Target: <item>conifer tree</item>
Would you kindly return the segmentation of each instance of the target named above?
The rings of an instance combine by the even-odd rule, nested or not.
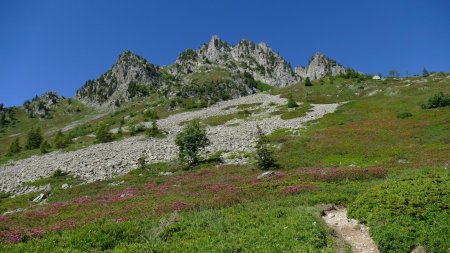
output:
[[[257,165],[259,168],[264,170],[277,169],[279,166],[276,161],[273,155],[273,152],[267,147],[268,143],[267,137],[265,135],[259,125],[257,127],[258,140],[256,146],[256,155]]]
[[[33,127],[28,133],[26,145],[26,149],[30,150],[31,149],[35,149],[40,148],[43,138],[40,131],[40,129],[39,127],[35,129]]]
[[[305,86],[312,86],[312,85],[311,81],[309,77],[308,76],[305,80]]]
[[[14,154],[20,153],[21,149],[22,149],[20,145],[19,138],[17,137],[10,145],[9,149],[8,150],[7,155],[10,156]]]
[[[429,75],[429,74],[428,70],[424,67],[422,71],[422,76],[424,77],[428,77]]]
[[[40,149],[41,154],[45,154],[48,153],[48,149],[51,147],[46,140],[44,140],[41,142]]]

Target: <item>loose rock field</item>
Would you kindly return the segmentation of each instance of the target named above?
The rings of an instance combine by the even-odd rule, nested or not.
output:
[[[305,116],[288,120],[282,120],[279,115],[271,115],[270,113],[277,110],[277,106],[287,104],[286,99],[266,94],[253,95],[218,103],[213,106],[198,111],[186,112],[173,115],[165,119],[158,120],[158,126],[169,134],[165,138],[161,139],[138,136],[119,141],[94,145],[80,150],[69,152],[56,151],[42,156],[34,156],[24,160],[16,161],[12,164],[0,167],[0,191],[12,193],[18,195],[39,190],[39,188],[24,186],[24,182],[28,182],[51,176],[56,169],[68,172],[86,182],[104,180],[127,173],[137,167],[137,159],[143,155],[149,163],[169,161],[177,157],[177,148],[174,142],[175,136],[182,128],[182,123],[196,118],[204,119],[213,116],[235,113],[240,110],[234,106],[242,104],[262,103],[252,109],[262,108],[261,112],[251,116],[247,119],[234,119],[223,125],[208,127],[207,132],[212,144],[206,149],[206,154],[222,150],[225,163],[242,163],[247,161],[231,155],[237,153],[246,153],[254,151],[254,147],[257,139],[256,134],[258,124],[266,134],[281,128],[297,129],[302,127],[306,122],[320,118],[326,114],[334,112],[339,104],[313,104],[311,110]],[[145,123],[149,127],[151,123]]]

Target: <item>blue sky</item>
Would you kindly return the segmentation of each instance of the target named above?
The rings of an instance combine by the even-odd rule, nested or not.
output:
[[[121,52],[128,49],[142,56],[154,64],[170,65],[185,48],[197,48],[215,34],[233,45],[244,38],[257,42],[264,41],[294,66],[305,65],[315,52],[320,51],[344,65],[368,73],[386,73],[393,68],[403,74],[408,70],[411,74],[420,73],[424,66],[430,71],[450,71],[450,1],[385,0],[379,1],[356,0],[348,1],[244,1],[195,1],[155,1],[51,0],[33,1],[5,0],[0,2],[0,102],[9,106],[22,104],[25,100],[49,90],[54,90],[67,97],[73,96],[78,88],[88,79],[95,79],[112,66]]]

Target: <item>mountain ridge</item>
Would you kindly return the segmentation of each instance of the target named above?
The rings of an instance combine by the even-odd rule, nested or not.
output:
[[[279,54],[275,52],[264,42],[255,43],[244,38],[235,45],[231,45],[221,39],[217,35],[213,35],[209,42],[196,49],[189,48],[182,52],[173,64],[164,67],[155,65],[151,63],[142,57],[127,50],[120,55],[116,63],[96,80],[89,80],[77,90],[75,97],[88,106],[101,107],[118,107],[122,103],[136,96],[146,96],[150,91],[162,94],[177,94],[186,88],[181,86],[192,86],[189,76],[195,73],[206,73],[215,69],[220,69],[237,76],[247,73],[256,81],[268,84],[274,87],[285,87],[303,81],[307,78],[314,80],[327,76],[334,76],[346,73],[346,69],[321,53],[316,53],[305,68],[301,67],[293,67]],[[228,80],[218,80],[214,83],[220,87],[231,87],[232,96],[228,94],[222,97],[236,97],[240,93],[244,95],[251,94],[254,88],[253,81],[251,86],[242,88],[242,84],[248,82],[240,80],[236,82]],[[244,89],[248,92],[235,92]],[[204,84],[197,82],[196,86]]]

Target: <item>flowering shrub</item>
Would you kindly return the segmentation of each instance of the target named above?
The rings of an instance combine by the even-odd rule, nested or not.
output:
[[[280,171],[276,171],[273,175],[270,176],[271,179],[274,179],[286,177],[288,175],[284,172]]]
[[[185,209],[189,206],[187,204],[181,201],[175,201],[172,205],[172,210],[175,211],[180,211]]]
[[[89,203],[93,200],[88,196],[81,196],[83,197],[79,197],[72,200],[73,203],[84,204]]]
[[[56,209],[62,208],[69,205],[69,202],[65,201],[67,202],[57,202],[51,203],[50,202],[49,207]]]
[[[304,172],[308,176],[315,180],[322,180],[332,182],[332,181],[349,180],[356,180],[377,178],[381,178],[385,177],[386,173],[387,173],[385,169],[381,167],[373,167],[371,168],[366,168],[362,169],[356,168],[318,168],[310,169]]]
[[[302,184],[304,185],[293,186],[289,186],[284,188],[280,190],[280,193],[287,195],[297,194],[298,193],[304,191],[311,191],[318,190],[319,188],[318,186],[314,185]]]

